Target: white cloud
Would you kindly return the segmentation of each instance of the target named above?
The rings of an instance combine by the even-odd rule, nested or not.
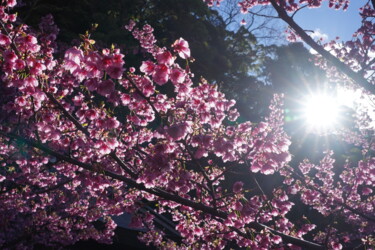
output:
[[[319,28],[317,29],[315,29],[313,33],[310,35],[314,40],[321,39],[323,41],[324,41],[328,40],[328,36],[325,32],[324,34]]]

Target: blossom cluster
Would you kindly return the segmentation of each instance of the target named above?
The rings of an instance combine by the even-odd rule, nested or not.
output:
[[[198,86],[194,86],[191,72],[177,63],[177,57],[189,61],[191,54],[187,41],[181,38],[172,44],[170,49],[158,47],[150,25],[138,29],[133,21],[126,26],[149,55],[138,70],[132,67],[125,68],[125,55],[117,48],[96,49],[88,36],[83,38],[82,45],[66,49],[63,59],[56,58],[58,30],[51,15],[43,18],[37,32],[24,24],[18,28],[15,24],[16,17],[6,12],[14,3],[6,0],[1,6],[2,24],[0,44],[2,74],[0,142],[1,164],[0,180],[1,184],[1,219],[0,242],[3,248],[22,247],[32,247],[35,243],[50,246],[66,245],[90,238],[106,243],[110,243],[116,225],[111,217],[125,212],[132,215],[131,227],[146,227],[151,230],[142,237],[147,242],[152,238],[152,244],[167,244],[162,232],[153,225],[153,216],[143,213],[144,200],[148,200],[163,213],[171,213],[176,224],[176,229],[184,239],[181,247],[190,245],[203,239],[207,241],[204,245],[209,248],[223,247],[235,237],[239,245],[280,244],[280,238],[274,244],[268,231],[261,232],[255,241],[239,235],[245,232],[246,224],[258,220],[268,222],[272,217],[267,210],[257,213],[267,200],[261,196],[255,196],[248,202],[242,203],[243,191],[241,182],[236,182],[232,191],[223,190],[221,184],[229,167],[220,165],[231,162],[255,161],[261,173],[270,174],[278,170],[289,160],[288,139],[284,133],[270,122],[257,124],[247,123],[229,126],[225,124],[235,121],[239,115],[234,107],[235,102],[227,99],[216,87],[203,80]],[[158,87],[169,83],[176,93],[172,98],[158,91]],[[211,209],[213,203],[221,216],[220,220],[204,210]],[[227,233],[233,225],[241,227],[239,232]],[[164,198],[165,193],[171,196],[170,200]],[[210,237],[214,231],[223,232]],[[241,212],[242,216],[237,217],[235,211]],[[281,143],[286,145],[274,151]],[[210,156],[217,160],[207,162]],[[203,210],[194,206],[205,206]],[[234,192],[234,198],[227,195]],[[102,224],[99,228],[94,222]]]
[[[235,101],[226,99],[216,86],[202,79],[197,83],[189,69],[191,53],[188,42],[181,37],[168,47],[158,47],[150,24],[140,28],[132,21],[125,27],[139,42],[147,57],[138,69],[126,64],[126,55],[117,48],[97,48],[88,34],[82,37],[82,44],[67,49],[61,59],[57,55],[57,28],[51,16],[43,18],[37,32],[25,24],[17,25],[16,15],[7,13],[17,4],[15,0],[5,0],[0,4],[0,56],[1,76],[0,101],[1,105],[0,122],[0,248],[31,248],[37,244],[53,247],[73,244],[77,241],[91,239],[106,243],[111,243],[116,224],[112,217],[126,213],[132,216],[130,226],[147,231],[139,238],[144,242],[162,248],[201,249],[222,249],[234,243],[238,246],[257,249],[306,247],[315,244],[302,238],[316,227],[311,223],[292,222],[288,217],[295,203],[290,200],[291,195],[299,194],[303,203],[312,206],[324,215],[333,214],[348,216],[348,222],[360,230],[360,234],[346,234],[347,240],[368,239],[374,224],[370,220],[365,224],[363,215],[370,218],[374,160],[362,160],[351,176],[349,164],[340,176],[342,180],[337,187],[332,175],[332,161],[328,156],[315,168],[319,175],[313,180],[308,175],[309,163],[300,165],[305,183],[295,177],[296,172],[287,165],[292,158],[289,151],[290,139],[283,130],[282,96],[277,94],[270,105],[270,115],[261,123],[237,123],[239,114],[235,108]],[[280,173],[285,179],[285,187],[274,189],[271,195],[265,193],[256,178],[259,173],[266,175]],[[164,231],[168,228],[158,227],[154,222],[164,214],[171,218],[174,232],[182,239],[180,243],[172,242]],[[328,234],[330,246],[338,247],[342,239]],[[251,187],[238,176],[231,173],[242,172],[253,183]],[[174,93],[163,93],[161,85],[170,86]],[[317,243],[324,244],[321,234],[316,234]],[[344,191],[347,186],[361,193]],[[353,176],[363,176],[360,182]],[[315,183],[325,182],[320,186]]]

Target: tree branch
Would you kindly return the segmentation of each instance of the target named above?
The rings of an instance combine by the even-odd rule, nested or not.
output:
[[[353,208],[352,208],[346,204],[339,201],[335,201],[335,202],[338,206],[342,206],[344,208],[361,217],[370,221],[375,222],[375,217],[365,214],[364,213]],[[324,193],[319,189],[307,183],[304,178],[300,176],[296,173],[289,169],[287,169],[289,173],[291,173],[293,177],[303,182],[305,186],[318,192],[323,196],[328,199],[328,195]]]
[[[89,164],[81,162],[73,158],[61,154],[50,149],[45,145],[36,142],[22,137],[18,135],[6,133],[0,131],[0,135],[16,141],[38,149],[50,155],[55,157],[59,160],[67,162],[78,166],[88,171],[104,175],[123,182],[129,186],[149,193],[157,196],[163,199],[172,201],[180,204],[222,219],[226,219],[228,215],[226,212],[207,206],[201,203],[197,203],[174,194],[169,193],[163,190],[156,188],[147,188],[142,184],[140,184],[133,180],[124,176],[105,170],[101,170],[94,168]],[[248,226],[258,231],[265,230],[269,231],[272,233],[281,237],[285,243],[290,243],[309,249],[324,249],[324,247],[318,244],[288,235],[284,234],[265,225],[257,222],[251,222]]]
[[[331,54],[327,51],[320,45],[313,40],[287,13],[284,8],[278,5],[275,0],[270,0],[272,5],[278,13],[279,17],[287,23],[302,39],[305,42],[327,60],[330,62],[340,71],[370,93],[375,94],[375,86],[370,83],[360,74],[354,71],[347,65]]]
[[[90,138],[90,134],[88,130],[80,124],[78,120],[73,117],[63,106],[51,93],[45,92],[45,93],[51,102],[57,106],[70,121],[74,123],[74,124],[77,128],[78,129],[84,133],[88,138]]]
[[[78,130],[82,131],[88,138],[90,138],[90,134],[87,128],[83,127],[78,120],[73,117],[63,106],[51,93],[46,92],[46,94],[50,101],[56,105],[70,121],[74,123]],[[117,162],[124,171],[134,178],[136,177],[136,174],[131,171],[121,159],[117,156],[115,152],[112,152],[108,155]]]

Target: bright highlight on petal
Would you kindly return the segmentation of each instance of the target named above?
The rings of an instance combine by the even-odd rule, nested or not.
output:
[[[327,95],[318,95],[314,96],[309,96],[306,102],[304,109],[304,114],[305,120],[310,128],[314,130],[326,130],[333,129],[335,125],[337,125],[339,118],[339,106],[336,99]]]

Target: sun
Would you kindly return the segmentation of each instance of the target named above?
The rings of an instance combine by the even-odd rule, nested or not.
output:
[[[334,129],[337,124],[338,126],[339,118],[339,104],[337,103],[337,99],[333,97],[328,95],[321,94],[319,95],[312,95],[306,97],[305,102],[303,109],[303,115],[307,126],[312,130],[318,131],[322,132]]]

